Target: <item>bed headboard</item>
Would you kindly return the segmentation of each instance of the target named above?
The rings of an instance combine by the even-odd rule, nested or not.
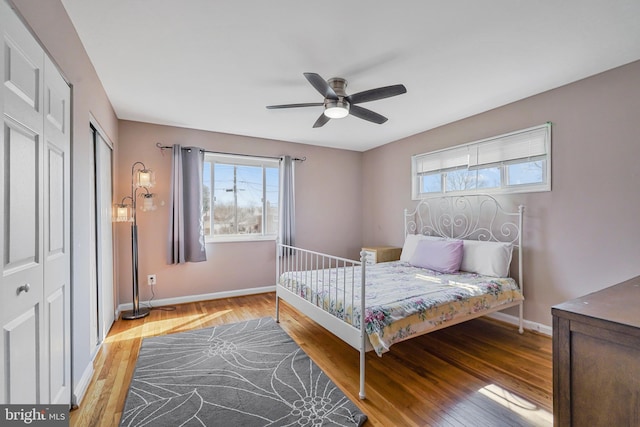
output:
[[[494,197],[486,194],[474,194],[476,195],[444,196],[437,196],[421,199],[414,210],[405,209],[404,216],[405,234],[421,234],[460,239],[507,242],[519,248],[522,246],[522,230],[524,206],[520,205],[516,212],[507,212]]]

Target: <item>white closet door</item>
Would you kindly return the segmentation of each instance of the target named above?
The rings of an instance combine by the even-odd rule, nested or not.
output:
[[[44,56],[41,48],[22,25],[4,1],[0,1],[0,28],[2,36],[2,74],[3,116],[2,149],[0,153],[0,200],[3,204],[1,214],[0,239],[1,281],[0,316],[1,320],[0,353],[2,387],[0,393],[0,403],[44,403],[47,386],[47,364],[43,357],[44,331],[43,325],[44,311],[42,300],[44,283],[43,230],[44,175],[43,120],[42,116],[43,96]]]
[[[101,341],[105,339],[115,319],[113,259],[113,234],[112,211],[112,150],[108,143],[101,137],[100,133],[96,131],[96,144],[95,148],[96,158],[96,191],[97,257],[98,294],[99,308],[99,340]]]
[[[70,397],[70,236],[69,227],[70,201],[69,197],[70,179],[70,90],[42,49],[5,2],[0,0],[0,34],[2,38],[0,53],[2,87],[0,101],[2,124],[0,159],[0,201],[4,207],[0,212],[0,327],[0,403],[70,403]]]

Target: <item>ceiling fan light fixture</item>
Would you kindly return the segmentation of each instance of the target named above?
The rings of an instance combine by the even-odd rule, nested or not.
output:
[[[349,102],[342,100],[326,100],[325,106],[324,115],[332,119],[338,119],[346,117],[349,113]]]
[[[308,82],[324,97],[323,102],[276,105],[267,106],[266,109],[274,109],[308,107],[324,106],[323,112],[313,125],[313,129],[322,127],[332,119],[339,119],[350,115],[377,124],[384,124],[388,119],[380,114],[360,106],[358,104],[387,98],[407,93],[405,86],[401,84],[370,89],[350,95],[346,94],[345,90],[347,83],[346,79],[334,77],[326,81],[319,75],[315,73],[303,73]]]

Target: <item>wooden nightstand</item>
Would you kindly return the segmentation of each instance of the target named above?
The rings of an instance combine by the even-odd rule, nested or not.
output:
[[[363,247],[362,250],[366,252],[366,264],[374,264],[382,262],[386,262],[399,260],[403,248],[398,247],[388,246],[373,246],[369,247]]]

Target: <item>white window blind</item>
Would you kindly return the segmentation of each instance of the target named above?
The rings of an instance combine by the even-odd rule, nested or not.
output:
[[[206,161],[225,164],[238,164],[248,166],[256,166],[279,167],[279,160],[277,159],[261,157],[256,157],[244,155],[240,156],[231,154],[209,153],[205,153]]]
[[[433,172],[462,167],[467,167],[469,160],[469,150],[467,146],[462,146],[430,153],[422,156],[416,160],[416,169],[419,174],[427,174]]]
[[[548,151],[548,145],[550,124],[540,126],[474,143],[475,147],[469,145],[469,161],[468,166],[470,167],[504,163],[516,160],[529,159],[534,159],[540,156],[545,156]]]
[[[417,174],[422,175],[464,167],[471,168],[481,166],[504,163],[515,160],[532,159],[548,154],[550,135],[550,123],[507,134],[457,146],[450,148],[414,156],[414,169]]]

